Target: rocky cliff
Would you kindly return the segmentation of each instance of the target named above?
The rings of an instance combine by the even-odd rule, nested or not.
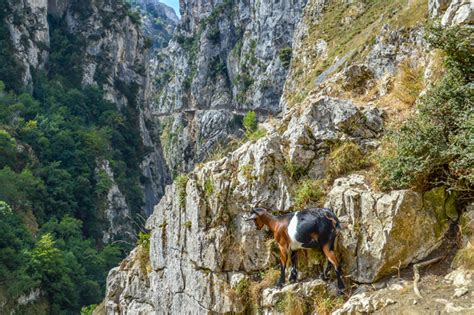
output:
[[[271,119],[261,125],[268,131],[263,138],[245,143],[238,149],[217,160],[199,164],[187,175],[179,176],[169,187],[146,224],[151,233],[150,244],[138,246],[121,265],[110,272],[103,309],[107,314],[219,313],[260,311],[266,314],[283,313],[290,307],[301,309],[304,302],[294,296],[319,296],[321,306],[335,302],[330,296],[331,287],[320,281],[303,281],[314,276],[314,267],[310,262],[302,268],[303,284],[287,286],[282,290],[265,289],[272,284],[272,269],[277,263],[274,246],[267,236],[241,217],[258,200],[262,200],[268,208],[284,212],[306,205],[325,204],[336,212],[346,226],[338,240],[338,250],[345,274],[355,283],[373,283],[410,264],[426,258],[441,246],[450,225],[458,219],[454,198],[442,187],[423,193],[411,190],[380,192],[373,184],[372,174],[363,158],[380,149],[380,138],[386,123],[395,123],[411,110],[410,106],[439,73],[439,62],[427,46],[422,35],[429,16],[442,16],[443,24],[472,23],[472,9],[467,1],[420,1],[328,1],[310,0],[306,2],[222,1],[181,1],[182,19],[175,36],[163,54],[155,60],[157,77],[152,111],[161,127],[161,138],[167,163],[175,173],[189,170],[209,152],[213,146],[235,132],[235,117],[250,109],[256,110],[262,117],[282,111],[280,119]],[[386,298],[396,290],[399,294],[410,285],[381,282],[380,288],[387,285],[386,294],[359,291],[341,308],[340,313],[373,312],[396,302]],[[421,84],[409,93],[404,92],[401,76],[405,70],[416,72]],[[341,169],[338,162],[347,151],[349,168]],[[465,303],[457,309],[468,312],[470,305]],[[451,277],[449,290],[456,288]]]
[[[142,21],[142,29],[147,37],[152,40],[154,50],[155,49],[162,48],[167,46],[179,21],[178,17],[172,8],[156,0],[130,0],[129,2],[133,8],[137,9],[140,13]]]
[[[191,170],[196,163],[204,160],[217,144],[222,144],[241,132],[241,118],[247,110],[256,110],[261,118],[277,114],[281,111],[280,98],[291,58],[291,48],[294,30],[301,17],[306,1],[243,1],[225,0],[223,1],[181,1],[182,16],[176,32],[167,49],[158,54],[156,61],[156,76],[152,109],[152,113],[161,127],[161,139],[166,160],[174,175]]]

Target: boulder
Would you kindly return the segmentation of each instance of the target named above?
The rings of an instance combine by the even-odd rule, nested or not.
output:
[[[456,25],[461,24],[474,24],[474,2],[470,0],[453,0],[450,4],[442,18],[441,23],[444,26]]]
[[[369,82],[374,76],[373,72],[369,69],[367,65],[363,65],[355,64],[357,65],[352,65],[346,68],[342,73],[342,85],[343,89],[354,92],[358,94],[362,94],[368,86]]]
[[[344,272],[350,275],[352,280],[363,283],[371,283],[394,271],[393,267],[404,266],[423,259],[441,244],[443,237],[449,226],[449,220],[445,209],[449,196],[442,187],[424,194],[408,190],[400,190],[387,193],[375,192],[367,185],[364,177],[360,175],[351,176],[337,179],[328,195],[326,206],[334,210],[342,222],[347,223],[347,228],[343,229],[338,240],[338,252],[340,253]]]
[[[441,14],[445,12],[449,5],[451,1],[452,0],[429,0],[428,3],[428,10],[431,18],[435,18],[440,16]]]

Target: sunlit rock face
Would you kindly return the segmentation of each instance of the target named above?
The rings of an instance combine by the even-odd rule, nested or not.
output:
[[[368,184],[363,176],[353,175],[346,178],[340,178],[335,181],[333,187],[328,196],[326,206],[335,210],[337,215],[348,226],[340,232],[339,249],[346,273],[350,275],[353,281],[365,283],[372,283],[384,276],[393,272],[393,266],[404,266],[424,258],[440,245],[447,230],[450,222],[448,215],[454,206],[448,194],[441,188],[423,194],[408,190],[392,191],[388,193],[374,192]]]
[[[182,17],[176,32],[168,47],[157,55],[154,64],[156,71],[152,111],[162,128],[161,139],[165,149],[164,153],[167,163],[174,174],[190,171],[196,163],[204,160],[215,146],[241,134],[241,118],[249,110],[257,111],[259,118],[263,119],[269,115],[276,115],[281,111],[280,98],[290,62],[293,33],[301,17],[306,1],[248,1],[227,0],[223,1],[180,1]]]

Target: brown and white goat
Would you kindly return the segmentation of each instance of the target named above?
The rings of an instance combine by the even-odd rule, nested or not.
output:
[[[324,208],[311,208],[296,212],[275,216],[271,214],[262,208],[255,208],[251,210],[251,216],[245,220],[253,220],[259,231],[265,224],[273,233],[274,238],[279,245],[281,266],[281,273],[277,286],[280,287],[285,283],[285,272],[288,256],[290,256],[292,267],[289,280],[291,282],[297,281],[297,250],[302,249],[317,248],[321,249],[329,262],[323,272],[323,278],[327,279],[329,270],[331,264],[333,265],[337,276],[338,294],[342,294],[344,289],[344,284],[342,280],[342,274],[334,250],[334,244],[337,233],[341,228],[339,220],[331,210]]]

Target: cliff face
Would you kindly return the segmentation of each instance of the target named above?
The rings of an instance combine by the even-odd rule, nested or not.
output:
[[[157,4],[153,6],[150,15],[145,18],[145,25],[149,25],[149,19],[165,16],[170,24],[154,33],[153,39],[147,39],[142,32],[140,14],[131,10],[129,6],[117,1],[63,1],[48,0],[26,1],[10,1],[7,6],[8,10],[5,20],[8,25],[15,56],[19,62],[23,84],[32,89],[36,75],[41,72],[70,76],[77,86],[97,85],[105,91],[105,98],[116,104],[119,111],[127,116],[128,121],[137,131],[144,153],[137,164],[143,175],[142,185],[143,211],[147,214],[151,213],[153,207],[164,193],[164,187],[169,181],[168,171],[162,153],[159,138],[154,136],[149,102],[150,84],[150,75],[148,71],[149,53],[154,38],[162,45],[169,37],[177,18],[168,9]],[[111,228],[104,233],[104,240],[113,239],[126,229],[134,239],[133,224],[128,223],[132,211],[121,188],[116,185],[113,173],[109,167],[106,173],[114,184],[109,193],[105,215]],[[72,39],[74,54],[80,62],[69,65],[55,64],[58,54],[70,54],[71,51],[60,52],[64,43],[57,38]],[[97,161],[105,166],[109,161]]]
[[[152,40],[154,49],[162,48],[167,46],[178,23],[179,23],[179,19],[172,8],[156,0],[130,0],[129,2],[132,6],[134,8],[138,9],[140,13],[142,21],[142,27],[144,34]]]
[[[197,165],[189,175],[180,177],[171,185],[147,222],[151,235],[149,250],[141,245],[120,265],[109,273],[104,309],[108,314],[241,312],[258,309],[266,314],[282,312],[281,307],[294,292],[309,295],[327,286],[318,281],[312,281],[278,290],[249,288],[251,281],[266,281],[269,268],[278,265],[273,244],[250,223],[244,221],[242,215],[260,199],[265,206],[285,212],[300,207],[302,191],[309,185],[311,191],[317,191],[322,179],[343,175],[333,169],[334,152],[339,145],[357,145],[361,159],[378,148],[385,120],[397,121],[397,116],[406,113],[405,96],[399,89],[399,76],[405,66],[415,71],[427,87],[436,74],[436,58],[428,49],[422,35],[428,12],[427,1],[322,1],[294,2],[234,1],[215,2],[182,0],[182,19],[175,37],[155,62],[158,75],[154,93],[153,113],[160,124],[165,157],[173,172],[189,170],[217,143],[240,128],[232,124],[243,111],[253,109],[262,115],[283,111],[280,118],[266,121],[267,136],[244,144],[240,148],[215,161]],[[410,190],[377,192],[369,175],[360,170],[358,175],[338,178],[329,188],[325,206],[332,208],[346,225],[338,244],[345,274],[358,283],[373,283],[394,271],[426,257],[439,247],[450,224],[458,218],[452,198],[441,188],[423,194]],[[359,311],[370,312],[391,304],[389,300],[362,294],[344,306],[339,313]],[[463,16],[463,23],[470,23],[469,15],[461,12],[466,4],[430,1],[429,10],[439,17],[450,6],[456,11],[448,16]],[[314,278],[314,270],[302,268],[302,278]],[[351,155],[350,164],[364,163]],[[416,90],[416,98],[423,91],[422,87]],[[458,23],[456,18],[449,18],[451,23]]]
[[[175,175],[191,170],[195,163],[204,160],[216,145],[229,140],[232,136],[240,133],[242,115],[249,110],[256,110],[262,119],[270,114],[275,115],[281,111],[280,98],[291,55],[291,48],[294,29],[299,21],[306,1],[226,1],[181,1],[182,18],[175,35],[168,48],[158,54],[156,61],[156,77],[152,108],[152,113],[161,127],[161,138],[167,163]]]

